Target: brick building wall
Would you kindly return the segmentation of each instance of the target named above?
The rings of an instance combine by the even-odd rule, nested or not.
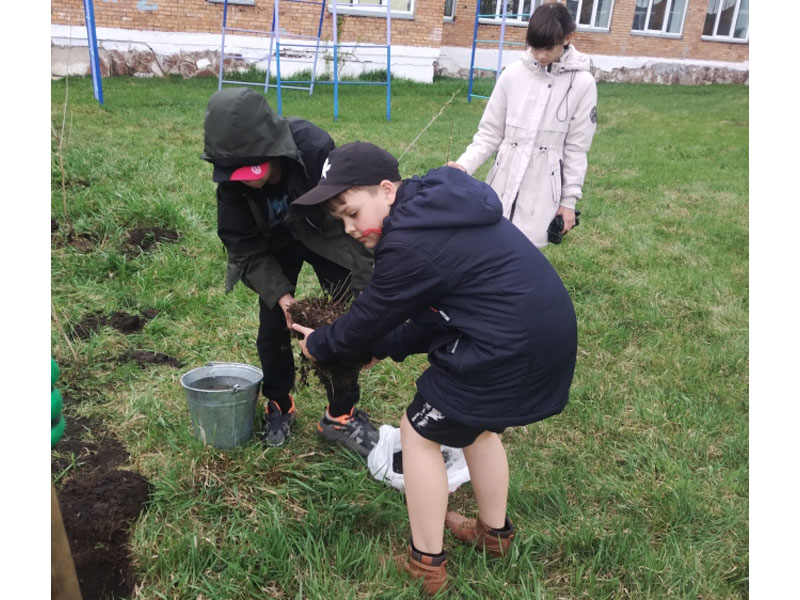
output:
[[[223,4],[204,0],[94,0],[95,20],[104,72],[118,74],[159,75],[178,72],[184,77],[213,75],[218,69]],[[747,81],[750,44],[703,40],[701,36],[706,14],[707,0],[690,0],[680,37],[641,35],[631,31],[636,0],[614,0],[609,30],[578,30],[574,43],[583,52],[593,57],[598,80],[610,74],[618,81],[656,81],[666,83],[703,83],[733,80],[721,71],[735,71],[736,81]],[[444,20],[444,0],[415,0],[413,15],[392,15],[392,74],[430,82],[435,74],[464,77],[468,75],[477,0],[455,0],[455,18]],[[367,46],[386,44],[386,17],[342,13],[340,4],[338,27],[339,43],[361,43],[358,49],[350,51],[347,76],[385,66],[385,60]],[[228,5],[226,46],[235,49],[224,58],[238,57],[238,68],[252,59],[251,48],[263,57],[266,36],[252,33],[231,33],[230,27],[265,33],[272,29],[273,0],[255,0],[255,5]],[[54,56],[68,48],[86,45],[82,0],[51,0],[51,25]],[[280,0],[280,22],[282,33],[316,37],[321,6]],[[53,68],[53,74],[86,74],[89,63],[74,58]],[[494,66],[499,45],[480,44],[475,63]],[[505,40],[524,43],[526,27],[507,23]],[[332,40],[333,17],[327,6],[324,14],[321,38],[328,45]],[[499,39],[499,24],[480,24],[478,38],[484,40]],[[667,64],[685,71],[690,68],[705,69],[700,77],[663,74]],[[515,58],[525,45],[504,46],[503,64]],[[652,72],[658,64],[662,75],[650,80],[643,70]]]
[[[169,32],[220,33],[222,24],[223,5],[202,0],[151,0],[147,1],[127,0],[94,0],[94,6],[96,27]],[[413,19],[392,18],[392,45],[439,47],[442,39],[443,13],[443,0],[417,0]],[[338,32],[340,41],[386,44],[386,19],[382,17],[367,17],[340,13],[340,28]],[[291,34],[316,36],[319,22],[320,7],[312,4],[284,1],[280,5],[280,27]],[[274,3],[269,0],[256,0],[254,6],[228,4],[227,27],[261,31],[271,30]],[[82,0],[51,0],[51,22],[60,25],[83,26],[84,20]],[[332,40],[332,16],[326,6],[321,39]]]
[[[635,0],[614,0],[610,31],[577,31],[574,40],[576,47],[586,54],[687,59],[732,62],[741,62],[749,60],[749,44],[701,40],[707,5],[706,0],[689,0],[682,36],[678,39],[647,35],[631,34],[635,4]],[[458,0],[454,20],[445,24],[442,45],[451,46],[471,47],[474,28],[475,11],[477,6],[476,0]],[[480,24],[477,38],[483,40],[499,39],[500,25]],[[525,26],[506,26],[505,41],[524,42],[526,30]],[[487,48],[491,45],[485,44],[478,47]]]

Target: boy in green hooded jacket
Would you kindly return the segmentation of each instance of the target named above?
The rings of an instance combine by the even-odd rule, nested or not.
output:
[[[288,308],[294,301],[298,276],[304,263],[312,266],[323,289],[335,298],[358,293],[366,287],[372,272],[372,254],[345,233],[340,222],[321,209],[298,216],[289,209],[290,203],[319,183],[328,153],[336,146],[328,133],[306,120],[280,117],[274,113],[262,95],[246,88],[226,88],[215,93],[208,103],[204,124],[204,159],[214,164],[213,181],[217,183],[218,233],[228,252],[226,293],[240,280],[259,295],[259,326],[257,348],[264,376],[262,392],[266,399],[266,416],[262,438],[269,446],[280,446],[289,438],[297,410],[291,391],[294,387],[295,371],[290,339],[292,321]],[[328,405],[317,427],[319,434],[366,456],[378,440],[378,434],[367,414],[354,407],[360,396],[360,387],[356,384],[347,390],[326,386]]]

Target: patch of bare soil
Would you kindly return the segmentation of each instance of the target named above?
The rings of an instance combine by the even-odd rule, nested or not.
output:
[[[80,252],[84,254],[91,253],[95,248],[95,242],[90,234],[83,233],[81,234],[72,234],[67,237],[67,243]]]
[[[153,227],[151,228],[137,228],[130,231],[128,239],[126,243],[126,251],[129,253],[140,253],[149,251],[157,244],[161,242],[176,242],[180,237],[176,231],[164,228]]]
[[[158,311],[154,309],[147,309],[139,315],[133,315],[123,311],[116,311],[107,315],[99,311],[96,311],[88,314],[77,324],[73,328],[71,338],[86,339],[102,327],[108,325],[123,333],[128,334],[141,331],[145,324],[157,315]]]
[[[141,350],[134,350],[123,353],[119,358],[119,362],[126,362],[132,360],[136,362],[143,368],[149,365],[169,365],[177,368],[183,366],[183,362],[175,358],[165,354],[156,352]]]
[[[316,329],[325,325],[330,325],[347,311],[350,303],[343,301],[334,301],[327,298],[309,298],[295,302],[290,306],[289,311],[293,321],[303,326]],[[359,373],[362,366],[370,361],[372,357],[370,350],[366,350],[358,355],[324,363],[317,361],[312,364],[312,369],[324,385],[332,384],[335,389],[348,389],[357,383]],[[309,363],[307,359],[303,358],[304,364]],[[304,369],[301,377],[305,377]]]
[[[92,252],[95,248],[95,241],[92,235],[88,233],[75,234],[70,223],[68,229],[65,233],[58,235],[61,229],[60,223],[51,217],[51,246],[56,247],[61,247],[65,244],[70,245],[78,251],[85,254]]]
[[[153,486],[138,473],[123,468],[129,459],[127,451],[100,421],[67,415],[64,435],[54,448],[51,470],[54,477],[67,471],[56,485],[56,491],[77,574],[83,600],[107,600],[131,597],[136,583],[128,544],[130,526],[146,506]],[[65,394],[65,404],[71,400]]]

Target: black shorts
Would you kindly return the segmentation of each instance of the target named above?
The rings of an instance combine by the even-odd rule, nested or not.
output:
[[[406,410],[406,415],[413,429],[424,438],[442,445],[458,448],[462,448],[471,445],[487,429],[470,427],[453,420],[445,415],[425,401],[418,392]],[[498,430],[489,430],[500,434],[505,428]]]

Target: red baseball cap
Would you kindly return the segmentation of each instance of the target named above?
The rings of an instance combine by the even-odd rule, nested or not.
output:
[[[260,164],[230,168],[222,167],[214,164],[213,177],[213,182],[234,181],[250,181],[257,180],[269,175],[270,171],[270,163],[268,161]]]

